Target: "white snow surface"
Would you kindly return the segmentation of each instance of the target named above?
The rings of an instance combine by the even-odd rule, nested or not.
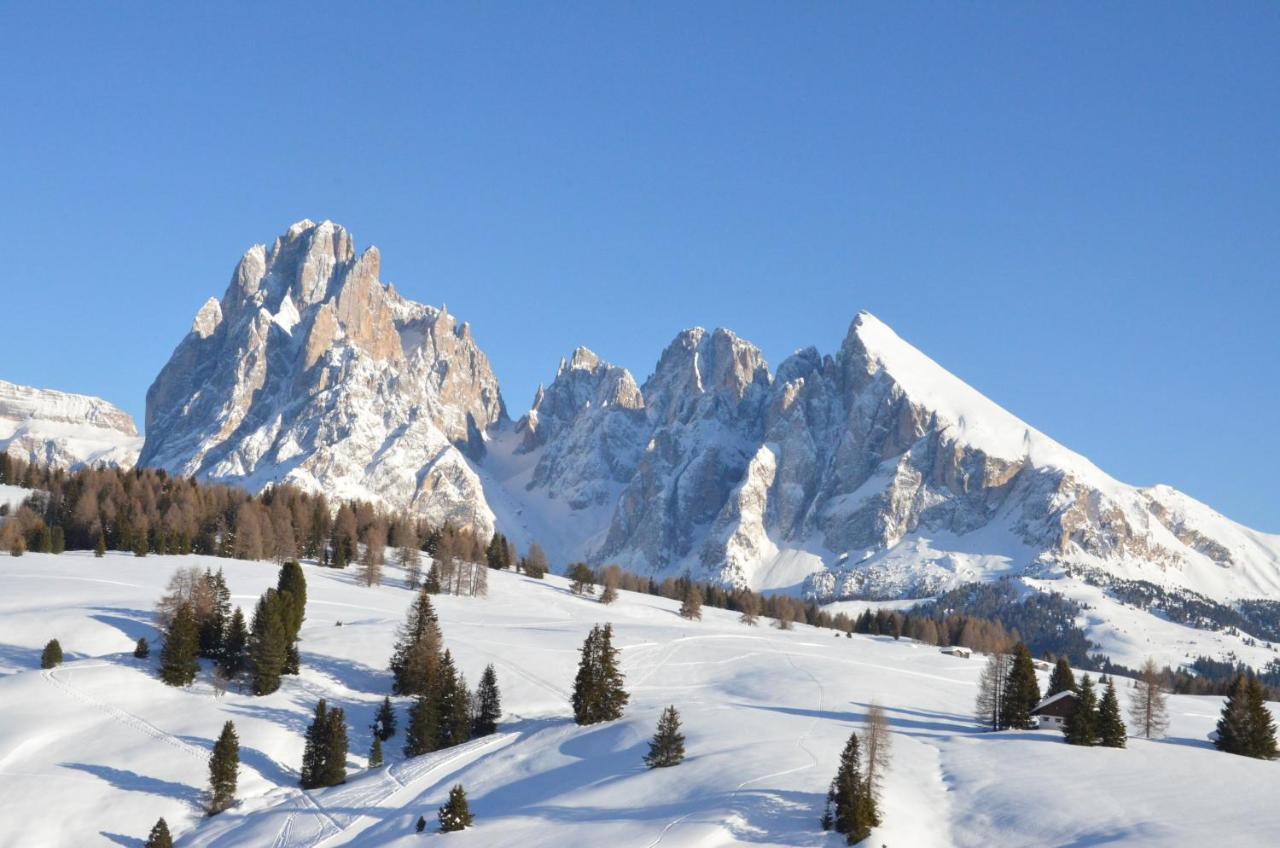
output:
[[[733,614],[708,608],[701,623],[681,620],[672,601],[624,592],[611,607],[568,594],[565,581],[491,572],[488,599],[436,598],[446,643],[473,684],[487,663],[495,664],[505,713],[497,735],[406,762],[401,732],[386,745],[387,766],[367,770],[368,724],[391,683],[385,660],[412,596],[393,567],[380,588],[358,586],[352,573],[305,566],[309,599],[302,634],[302,672],[269,697],[213,693],[206,668],[190,689],[167,688],[155,678],[158,649],[147,662],[130,653],[139,635],[159,646],[150,611],[173,570],[189,564],[224,568],[236,604],[248,609],[277,576],[274,564],[206,558],[72,554],[0,557],[0,846],[140,845],[156,818],[164,815],[182,846],[420,846],[413,824],[421,814],[431,821],[452,784],[466,786],[476,825],[447,839],[456,846],[837,846],[844,841],[818,829],[818,815],[842,745],[875,699],[886,707],[893,728],[893,758],[885,786],[883,821],[868,846],[1271,846],[1280,830],[1280,765],[1219,754],[1207,742],[1221,699],[1173,696],[1171,733],[1165,741],[1130,740],[1126,750],[1072,748],[1055,731],[981,733],[969,717],[983,659],[955,659],[923,645],[881,637],[845,638],[804,626],[788,632],[740,624]],[[612,621],[632,701],[621,721],[576,727],[568,703],[579,645],[592,623]],[[303,793],[296,785],[306,723],[319,697],[346,708],[350,732],[347,784]],[[199,813],[209,749],[226,719],[235,721],[242,751],[238,807],[209,820]],[[660,710],[671,703],[682,711],[688,758],[674,769],[648,771],[640,763]],[[38,670],[39,649],[51,636],[60,639],[67,662],[50,672]],[[405,700],[395,699],[403,727]]]

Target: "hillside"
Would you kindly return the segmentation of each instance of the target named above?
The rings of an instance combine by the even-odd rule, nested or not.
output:
[[[1173,696],[1171,736],[1162,743],[1131,739],[1127,750],[1071,748],[1054,731],[979,733],[970,716],[981,661],[945,657],[935,649],[884,637],[833,638],[832,632],[800,626],[789,632],[740,624],[732,614],[707,608],[702,623],[677,618],[674,601],[626,593],[611,607],[570,595],[560,577],[539,582],[509,573],[492,573],[488,599],[437,597],[444,640],[473,684],[487,662],[496,665],[506,713],[497,735],[405,763],[399,734],[387,745],[389,767],[362,773],[373,711],[391,685],[385,662],[411,597],[393,568],[379,589],[356,586],[351,572],[306,567],[309,600],[302,632],[302,673],[269,697],[214,693],[206,673],[188,690],[167,688],[155,679],[156,652],[144,663],[130,654],[139,635],[157,642],[150,611],[174,568],[194,562],[224,569],[236,604],[246,607],[275,579],[275,565],[217,558],[67,554],[0,558],[0,845],[138,845],[158,815],[167,818],[183,846],[419,845],[412,822],[433,815],[450,786],[461,781],[471,797],[476,828],[448,837],[448,845],[835,846],[816,824],[841,745],[875,699],[887,708],[894,733],[894,759],[886,785],[885,822],[868,844],[896,846],[1151,845],[1272,845],[1280,814],[1273,802],[1280,766],[1217,753],[1207,743],[1221,699]],[[579,646],[592,623],[613,621],[632,700],[622,721],[582,728],[573,724],[568,702]],[[296,788],[305,725],[319,696],[346,707],[352,737],[347,785],[304,793]],[[208,749],[225,719],[235,720],[242,741],[241,806],[208,821],[198,814]],[[646,771],[640,761],[658,714],[670,702],[682,710],[689,758],[674,770]],[[39,672],[39,647],[56,635],[68,655],[64,666]]]

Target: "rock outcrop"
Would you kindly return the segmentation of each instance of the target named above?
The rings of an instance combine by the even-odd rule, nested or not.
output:
[[[395,510],[408,510],[434,520],[491,532],[494,523],[477,474],[468,461],[484,452],[484,432],[507,419],[497,381],[468,329],[443,310],[410,302],[379,280],[380,254],[372,246],[357,256],[351,235],[335,223],[295,223],[272,247],[254,246],[242,256],[221,302],[209,301],[199,310],[191,330],[147,392],[146,438],[140,462],[176,473],[258,488],[282,480],[337,497],[366,499]]]

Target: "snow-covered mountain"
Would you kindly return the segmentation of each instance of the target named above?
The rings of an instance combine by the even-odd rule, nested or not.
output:
[[[484,432],[506,418],[497,381],[467,326],[443,310],[410,302],[379,280],[380,254],[372,246],[357,256],[349,233],[333,223],[296,223],[269,248],[258,244],[244,253],[221,300],[211,299],[199,310],[191,329],[147,392],[146,442],[139,463],[187,475],[239,484],[255,490],[281,480],[343,498],[360,498],[419,513],[435,521],[492,531],[494,521],[472,462],[484,453]]]
[[[0,451],[29,462],[37,462],[73,470],[89,465],[133,466],[143,443],[132,418],[121,409],[96,397],[28,387],[0,380]]]
[[[221,302],[210,300],[148,393],[147,440],[141,463],[255,487],[285,479],[338,496],[364,498],[487,531],[496,526],[520,542],[541,541],[558,561],[581,558],[659,574],[682,573],[757,588],[802,588],[818,597],[921,598],[960,583],[1016,574],[1043,578],[1093,572],[1194,590],[1220,600],[1280,595],[1280,538],[1250,531],[1170,488],[1127,486],[996,405],[939,366],[867,312],[858,314],[834,356],[801,349],[771,373],[759,349],[725,329],[679,332],[644,383],[583,347],[573,352],[515,425],[507,418],[496,378],[468,329],[440,310],[407,301],[379,281],[376,249],[358,256],[341,226],[295,223],[270,249],[258,245],[244,255]]]

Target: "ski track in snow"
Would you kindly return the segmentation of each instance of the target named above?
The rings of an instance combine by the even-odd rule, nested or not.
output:
[[[207,762],[209,756],[209,752],[191,745],[162,730],[139,716],[95,698],[80,690],[58,677],[56,668],[43,671],[41,676],[57,688],[95,709],[105,713],[112,718],[156,740],[169,745],[191,756]],[[106,667],[111,665],[107,663],[97,663],[90,665],[79,665],[72,668],[63,668],[67,671]]]

